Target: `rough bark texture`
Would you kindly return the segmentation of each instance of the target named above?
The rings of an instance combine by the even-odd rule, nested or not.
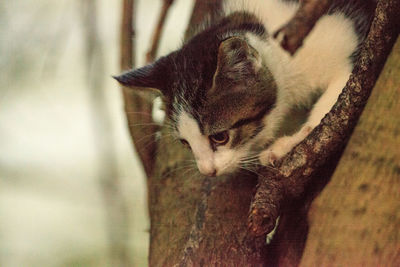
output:
[[[331,243],[317,236],[325,234],[325,238],[335,240],[328,223],[334,219],[323,213],[325,202],[313,205],[310,243],[306,243],[308,228],[306,218],[309,206],[314,198],[327,182],[336,165],[338,159],[346,141],[353,129],[390,50],[399,28],[397,16],[400,12],[398,0],[379,1],[377,17],[365,48],[344,93],[332,111],[315,130],[307,140],[295,148],[293,152],[278,164],[278,171],[274,173],[264,171],[257,186],[257,175],[248,172],[220,178],[209,178],[201,176],[191,160],[193,155],[179,144],[168,138],[167,126],[162,131],[162,137],[159,143],[156,163],[153,166],[152,157],[141,156],[148,174],[149,198],[149,206],[151,223],[150,266],[294,266],[298,265],[305,249],[303,260],[304,266],[319,266],[318,262],[312,262],[313,255],[319,254],[321,264],[330,264],[329,258],[323,258],[326,249],[327,255],[333,255]],[[207,10],[220,6],[217,0],[202,1],[198,0],[195,5],[195,12],[190,22],[199,24]],[[275,239],[268,248],[265,243],[265,235],[273,226],[281,208],[285,208]],[[140,128],[132,127],[134,141],[144,135]],[[255,236],[249,234],[247,223],[248,210],[251,202],[250,225]],[[128,111],[134,105],[136,111],[143,111],[143,107],[132,102],[126,102]],[[369,182],[361,191],[374,193],[375,187]],[[386,214],[385,209],[379,208],[388,219],[396,206],[392,205]],[[391,230],[397,225],[387,223],[388,234],[397,234]],[[377,250],[384,251],[383,247],[387,243],[378,243]],[[393,247],[384,254],[396,255]],[[133,117],[132,121],[141,123],[141,117]],[[319,218],[326,226],[318,228]],[[146,155],[154,155],[154,149],[147,151]],[[189,28],[187,35],[193,34],[193,28]],[[336,200],[335,206],[340,208],[342,204]],[[251,198],[257,192],[252,203]],[[195,13],[202,14],[199,18]]]
[[[306,186],[312,179],[318,169],[329,161],[335,155],[342,150],[355,126],[373,87],[397,37],[399,30],[399,24],[398,15],[400,11],[400,1],[394,0],[392,1],[379,1],[376,12],[375,18],[368,36],[352,74],[337,103],[310,135],[276,166],[278,170],[272,173],[266,169],[260,179],[257,191],[253,201],[249,218],[249,226],[254,235],[261,235],[272,230],[276,219],[282,207],[284,200],[298,196],[304,192]]]
[[[332,178],[328,185],[313,203],[309,214],[310,230],[301,266],[400,266],[400,120],[398,116],[400,112],[400,38],[396,44],[375,87],[366,107]]]
[[[255,238],[248,235],[246,221],[249,207],[256,183],[256,176],[249,174],[245,174],[217,179],[207,178],[198,174],[195,166],[187,167],[185,160],[192,158],[191,152],[182,149],[182,145],[178,143],[174,144],[171,140],[164,138],[159,147],[160,152],[156,166],[157,173],[151,178],[150,199],[151,235],[150,266],[172,266],[176,264],[183,266],[198,266],[203,263],[207,266],[261,266],[264,261],[263,252],[265,244],[265,237]]]
[[[162,138],[158,148],[157,162],[155,166],[155,173],[150,179],[149,185],[151,229],[150,266],[202,266],[262,266],[265,261],[265,237],[253,237],[248,234],[246,220],[247,220],[248,210],[257,180],[254,174],[248,173],[217,179],[208,178],[200,175],[193,163],[188,163],[188,159],[192,159],[191,152],[169,139],[167,129],[164,129]],[[191,22],[198,25],[207,13],[211,11],[217,14],[214,9],[220,7],[219,1],[211,0],[196,2]],[[190,28],[187,38],[194,30]]]

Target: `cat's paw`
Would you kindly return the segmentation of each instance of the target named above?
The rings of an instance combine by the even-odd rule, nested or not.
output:
[[[310,133],[313,129],[313,127],[309,125],[304,125],[300,131],[291,136],[286,136],[278,138],[274,143],[265,150],[260,153],[259,159],[262,165],[266,166],[269,165],[273,165],[278,160],[282,158],[288,153]]]
[[[262,151],[259,156],[259,160],[261,163],[261,164],[265,166],[270,165],[274,166],[275,162],[277,159],[277,157],[271,149],[267,149],[267,150]]]
[[[293,137],[289,136],[285,136],[278,139],[269,147],[265,150],[260,153],[259,158],[261,164],[265,166],[270,165],[274,165],[276,161],[280,159],[288,153],[296,144],[296,140],[293,140]]]

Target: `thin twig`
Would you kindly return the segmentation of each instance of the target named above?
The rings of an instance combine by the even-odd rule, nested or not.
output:
[[[133,21],[134,11],[134,0],[124,0],[123,2],[122,15],[122,19],[120,41],[120,66],[121,70],[125,70],[130,69],[135,65],[135,61],[134,56],[135,56],[134,49],[135,44],[134,25],[133,26],[134,20]]]
[[[167,15],[170,8],[174,1],[175,0],[163,0],[163,4],[159,18],[158,22],[152,37],[152,43],[151,47],[147,53],[146,56],[146,62],[149,63],[153,62],[155,60],[158,50],[162,33],[164,28]]]

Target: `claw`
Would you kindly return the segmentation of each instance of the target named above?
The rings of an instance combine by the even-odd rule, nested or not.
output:
[[[262,165],[266,166],[268,165],[275,166],[275,163],[278,159],[278,157],[274,152],[270,150],[265,150],[267,151],[264,151],[260,154],[259,159]]]
[[[275,162],[279,159],[278,158],[274,152],[273,154],[272,150],[270,154],[270,159],[269,161],[270,165],[275,166]]]

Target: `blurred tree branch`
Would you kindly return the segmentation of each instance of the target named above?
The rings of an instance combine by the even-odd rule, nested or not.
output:
[[[135,8],[135,0],[123,0],[122,15],[122,19],[120,39],[120,66],[121,70],[127,70],[131,68],[135,65],[135,37],[136,37],[134,20]]]
[[[124,87],[122,89],[125,109],[125,113],[127,118],[129,131],[134,145],[144,167],[147,177],[150,177],[153,169],[154,161],[154,157],[156,149],[155,134],[157,128],[154,124],[152,118],[152,102],[154,97],[149,93]],[[135,0],[124,0],[123,2],[121,31],[120,52],[120,66],[122,71],[130,69],[135,66],[135,11]]]
[[[157,148],[156,137],[156,133],[160,128],[155,124],[152,118],[153,101],[155,97],[153,92],[138,90],[134,90],[130,88],[123,87],[122,89],[126,115],[129,129],[134,146],[144,167],[147,178],[152,176],[155,160],[155,155]],[[124,71],[135,67],[135,11],[135,0],[124,0],[123,3],[121,30],[120,66],[122,71]],[[164,0],[162,10],[160,14],[160,18],[154,33],[151,48],[147,55],[147,61],[150,62],[155,58],[159,44],[162,30],[164,27],[166,16],[174,0]]]
[[[283,48],[293,55],[299,47],[301,47],[305,38],[313,28],[315,24],[321,16],[325,14],[332,2],[332,0],[300,0],[300,6],[292,19],[285,25],[274,33],[274,37],[278,39],[282,47]]]
[[[166,18],[171,6],[174,2],[174,0],[163,0],[163,3],[160,15],[158,21],[157,25],[153,33],[152,40],[151,48],[149,50],[146,55],[146,62],[149,63],[154,61],[155,60],[160,42],[162,32],[164,28]]]
[[[222,0],[195,0],[195,3],[193,9],[184,38],[186,40],[193,36],[193,35],[205,21],[210,20],[217,18],[221,14],[219,14],[222,7]]]

